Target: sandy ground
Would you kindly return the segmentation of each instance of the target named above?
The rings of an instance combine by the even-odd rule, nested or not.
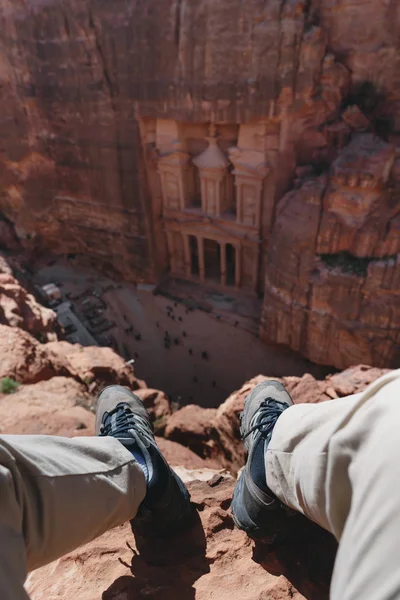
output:
[[[216,297],[216,305],[210,313],[192,307],[192,301],[190,310],[185,304],[152,293],[151,289],[138,289],[132,284],[118,284],[88,270],[74,267],[66,261],[60,261],[49,267],[43,267],[36,273],[36,283],[41,284],[52,282],[60,283],[63,294],[70,293],[81,298],[74,303],[78,316],[82,300],[95,290],[107,304],[104,315],[117,325],[107,333],[115,339],[117,349],[124,358],[135,358],[135,373],[151,387],[162,389],[176,402],[183,404],[194,403],[207,407],[216,407],[232,392],[253,376],[260,374],[271,376],[290,375],[301,375],[306,371],[322,377],[328,372],[327,368],[316,366],[287,348],[264,345],[253,332],[248,315],[241,316],[234,307],[230,312],[223,302],[218,310],[218,293]]]

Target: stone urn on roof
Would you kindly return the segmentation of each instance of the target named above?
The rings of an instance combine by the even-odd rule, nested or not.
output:
[[[209,136],[205,137],[209,145],[204,151],[193,159],[193,163],[199,171],[201,186],[202,209],[206,214],[214,216],[220,216],[225,211],[227,202],[227,176],[229,165],[229,161],[218,145],[218,141],[215,124],[211,123],[209,127]]]

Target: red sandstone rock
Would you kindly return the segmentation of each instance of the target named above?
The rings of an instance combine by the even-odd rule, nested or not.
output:
[[[266,552],[260,545],[254,552],[251,542],[244,533],[234,528],[229,508],[235,481],[212,471],[207,473],[205,481],[195,480],[188,483],[193,502],[198,509],[201,521],[188,533],[166,542],[158,540],[151,546],[137,539],[138,554],[128,525],[118,527],[94,541],[30,575],[26,586],[33,600],[40,600],[44,597],[53,600],[64,600],[68,597],[89,600],[131,600],[142,597],[164,600],[176,600],[180,598],[231,600],[233,596],[245,600],[276,600],[310,598],[327,599],[330,573],[333,557],[328,534],[319,530],[315,533],[315,525],[301,520],[301,526],[290,540],[291,546],[282,546]]]
[[[133,390],[145,387],[145,383],[135,377],[131,366],[126,365],[125,361],[110,348],[90,347],[84,347],[64,341],[41,344],[28,333],[17,327],[11,327],[0,325],[0,378],[11,377],[22,383],[31,383],[48,379],[57,375],[69,376],[84,384],[90,389],[91,393],[107,385],[114,384],[125,385]]]
[[[400,319],[400,282],[397,256],[400,251],[400,239],[396,225],[397,206],[388,190],[395,157],[395,147],[370,134],[358,134],[333,163],[331,175],[307,180],[300,189],[288,193],[279,203],[268,254],[265,293],[261,330],[262,338],[289,345],[315,362],[333,365],[340,368],[361,362],[383,367],[397,365]],[[387,336],[388,330],[393,330],[393,335]]]
[[[285,386],[289,392],[292,398],[294,403],[317,403],[331,398],[327,392],[327,384],[325,380],[321,381],[317,381],[311,374],[306,374],[301,377],[283,377],[282,380]]]
[[[0,325],[0,378],[9,377],[24,383],[33,383],[51,378],[57,375],[66,375],[67,371],[59,361],[55,359],[50,359],[45,347],[38,342],[28,333],[18,328]]]
[[[215,466],[215,463],[204,460],[188,448],[183,445],[161,437],[156,437],[156,441],[164,456],[170,465],[176,467],[180,466],[189,469],[202,469],[208,465]]]
[[[50,309],[46,308],[38,303],[32,295],[28,293],[12,275],[4,273],[0,273],[0,323],[14,327],[19,327],[29,332],[34,336],[40,336],[44,341],[56,340],[57,336],[54,332],[56,325],[56,314]]]
[[[190,404],[178,410],[169,418],[165,432],[165,437],[189,448],[194,452],[203,458],[211,459],[215,457],[217,452],[216,442],[213,438],[213,433],[215,425],[216,409],[212,408],[202,408],[194,404]],[[217,466],[218,462],[213,464]]]
[[[241,0],[221,0],[211,13],[208,1],[174,3],[152,0],[148,12],[139,2],[127,15],[124,2],[98,3],[85,13],[78,1],[27,4],[4,0],[0,14],[3,35],[1,76],[2,152],[0,159],[0,207],[15,226],[23,247],[34,255],[80,253],[97,266],[134,281],[154,281],[169,268],[186,272],[182,254],[185,241],[178,236],[186,214],[196,235],[213,233],[222,242],[232,224],[228,218],[214,230],[211,216],[180,211],[170,220],[163,219],[162,187],[158,169],[160,158],[175,156],[174,147],[188,166],[206,147],[207,124],[214,121],[222,131],[221,148],[225,156],[242,157],[241,168],[262,184],[261,220],[258,226],[234,224],[233,239],[261,245],[259,272],[256,251],[242,251],[241,284],[255,292],[255,281],[265,290],[261,331],[263,339],[286,343],[315,361],[343,368],[359,361],[393,367],[398,362],[399,294],[398,266],[393,257],[399,254],[399,170],[392,164],[400,120],[397,34],[400,16],[396,2],[349,0],[321,0],[317,3],[300,0],[272,0],[264,6],[254,1],[247,5],[248,21]],[[346,252],[358,259],[368,259],[368,273],[349,274],[324,266],[318,255]],[[156,120],[166,123],[166,129],[187,131],[183,144],[172,135],[172,147],[156,140]],[[312,169],[327,176],[293,190],[294,174]],[[163,229],[172,222],[179,223],[176,247],[168,252]],[[371,144],[360,140],[359,133],[367,129],[375,134]],[[249,189],[248,200],[252,206],[254,190]],[[238,198],[232,192],[228,199],[233,205]],[[171,181],[172,197],[177,185]],[[364,141],[373,135],[363,132]]]
[[[340,373],[335,374],[328,379],[328,383],[336,392],[340,396],[345,396],[362,392],[368,385],[389,371],[388,369],[384,369],[372,368],[365,365],[359,365],[347,369]]]
[[[40,381],[34,384],[21,386],[14,394],[0,394],[0,433],[5,434],[44,434],[66,436],[94,435],[94,414],[83,406],[89,401],[85,387],[74,380],[66,377],[54,377],[46,381]]]
[[[212,437],[212,432],[215,425],[216,409],[208,409],[202,408],[196,405],[188,405],[173,413],[168,420],[167,426],[165,432],[165,437],[182,444],[188,447],[196,453],[204,458],[213,456],[215,453],[215,442]]]
[[[132,367],[126,364],[124,360],[110,348],[96,347],[84,347],[78,344],[71,344],[65,341],[52,342],[45,345],[44,349],[52,361],[61,362],[65,367],[70,375],[89,386],[96,383],[96,388],[100,388],[108,385],[117,384],[126,386],[133,390],[145,387],[145,383],[135,377]]]

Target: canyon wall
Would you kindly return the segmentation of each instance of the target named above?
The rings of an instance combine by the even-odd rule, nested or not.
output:
[[[396,365],[400,338],[399,213],[399,163],[396,155],[400,128],[399,9],[396,0],[219,0],[114,0],[1,0],[0,11],[0,209],[13,224],[23,246],[35,257],[51,253],[81,255],[132,281],[156,281],[167,270],[192,278],[189,243],[198,230],[214,242],[223,230],[222,249],[233,246],[236,266],[234,286],[264,297],[260,331],[262,339],[289,345],[314,361],[341,367],[360,361],[387,366]],[[160,173],[195,162],[203,166],[209,124],[215,124],[218,143],[225,157],[231,195],[245,180],[242,215],[204,214],[195,207],[176,207],[172,183],[161,185]],[[229,282],[229,266],[221,267],[221,284]],[[196,252],[200,252],[205,242],[201,236]],[[256,219],[250,211],[259,202]]]

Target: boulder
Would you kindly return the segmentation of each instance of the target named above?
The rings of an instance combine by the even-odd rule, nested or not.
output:
[[[126,364],[126,362],[110,348],[106,347],[84,347],[78,344],[71,344],[65,341],[47,343],[44,347],[50,360],[62,363],[70,376],[84,383],[94,391],[92,384],[95,384],[94,388],[97,389],[109,385],[116,384],[126,386],[133,390],[136,390],[145,387],[145,383],[135,377],[134,372],[131,366]]]
[[[50,358],[45,346],[41,344],[28,333],[19,328],[0,325],[0,380],[5,377],[9,377],[23,383],[34,383],[40,381],[49,379],[57,375],[67,375],[67,370],[60,361],[55,357]]]
[[[85,407],[88,401],[87,394],[85,387],[74,380],[66,377],[53,377],[52,379],[22,386],[13,394],[0,394],[0,434],[44,434],[64,436],[94,435],[94,414]]]
[[[142,389],[146,387],[145,383],[135,377],[132,367],[127,365],[125,361],[110,348],[92,347],[84,347],[64,341],[50,342],[46,344],[41,344],[31,335],[18,327],[12,327],[0,324],[0,378],[9,377],[14,379],[21,383],[32,383],[49,379],[57,375],[68,376],[85,385],[93,394],[103,387],[114,384],[124,385],[133,390]]]
[[[165,431],[165,437],[182,444],[188,447],[201,457],[211,457],[215,455],[216,451],[216,444],[214,439],[215,417],[216,419],[217,409],[206,409],[196,405],[187,405],[177,411],[169,418]]]
[[[56,340],[57,336],[55,332],[56,324],[56,315],[54,311],[39,304],[36,300],[33,295],[29,294],[11,274],[4,273],[0,273],[0,323],[14,327],[19,327],[40,338],[44,341]]]
[[[364,365],[360,365],[351,367],[339,373],[332,375],[327,381],[329,386],[333,388],[339,397],[341,397],[362,392],[369,384],[390,371],[389,369],[384,369],[374,368]]]
[[[213,466],[213,463],[206,460],[204,460],[188,448],[182,445],[167,439],[157,436],[156,439],[157,444],[169,464],[174,467],[183,467],[189,469],[202,469],[209,465]]]

